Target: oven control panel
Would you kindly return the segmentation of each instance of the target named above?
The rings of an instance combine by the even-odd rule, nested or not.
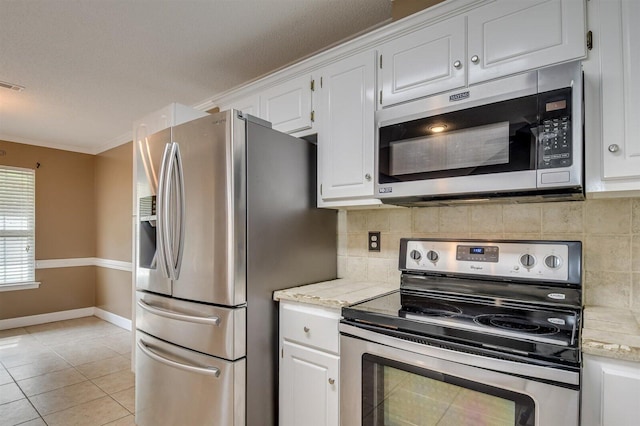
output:
[[[471,245],[457,245],[456,259],[462,261],[492,262],[497,263],[499,260],[499,246]]]
[[[581,263],[581,242],[529,241],[501,241],[467,240],[463,241],[418,239],[401,239],[401,252],[400,267],[401,271],[428,272],[443,274],[460,274],[493,277],[501,277],[542,281],[575,282],[577,273],[579,284]]]

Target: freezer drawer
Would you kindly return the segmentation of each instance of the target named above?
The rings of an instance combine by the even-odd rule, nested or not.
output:
[[[222,425],[235,426],[245,425],[245,398],[246,360],[226,361],[172,345],[138,331],[136,341],[136,381],[135,394],[136,414],[135,421],[138,426],[160,426],[179,425],[218,426]]]
[[[234,360],[246,356],[246,307],[234,308],[226,308],[185,301],[142,292],[138,292],[136,307],[136,328],[155,337],[187,348],[225,359]]]

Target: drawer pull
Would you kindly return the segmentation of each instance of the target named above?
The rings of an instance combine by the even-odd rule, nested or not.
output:
[[[310,332],[310,328],[305,326],[303,329],[305,333],[309,333]]]
[[[137,344],[138,348],[142,351],[143,354],[160,363],[176,368],[199,374],[203,374],[218,377],[220,376],[220,370],[215,367],[207,367],[205,368],[187,364],[181,363],[165,358],[153,351],[151,347],[147,345],[140,339]]]
[[[153,314],[180,321],[190,322],[209,325],[218,326],[220,325],[220,318],[214,316],[206,317],[190,315],[153,306],[142,300],[138,300],[137,304],[143,309]]]
[[[333,378],[329,378],[328,382],[329,382],[330,385],[334,385],[335,384],[335,380]]]

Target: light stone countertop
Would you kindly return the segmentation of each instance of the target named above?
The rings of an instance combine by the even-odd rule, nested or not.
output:
[[[275,301],[292,301],[338,309],[399,289],[399,283],[392,284],[379,282],[356,281],[345,279],[337,279],[328,281],[291,288],[274,292],[273,297]]]
[[[587,306],[583,312],[582,349],[584,353],[623,360],[640,362],[640,312],[615,308]]]
[[[622,310],[617,308],[586,306],[583,312],[582,349],[584,353],[623,360],[640,362],[640,311]],[[331,308],[339,309],[398,289],[398,284],[393,284],[377,282],[357,281],[346,279],[338,279],[291,288],[274,292],[273,297],[274,301],[293,301]]]

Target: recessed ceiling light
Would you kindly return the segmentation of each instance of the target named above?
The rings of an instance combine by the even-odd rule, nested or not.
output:
[[[0,88],[4,88],[15,91],[20,92],[24,90],[26,88],[24,87],[16,84],[0,81]]]
[[[444,131],[447,127],[445,124],[436,124],[429,127],[429,130],[434,133],[439,133]]]

